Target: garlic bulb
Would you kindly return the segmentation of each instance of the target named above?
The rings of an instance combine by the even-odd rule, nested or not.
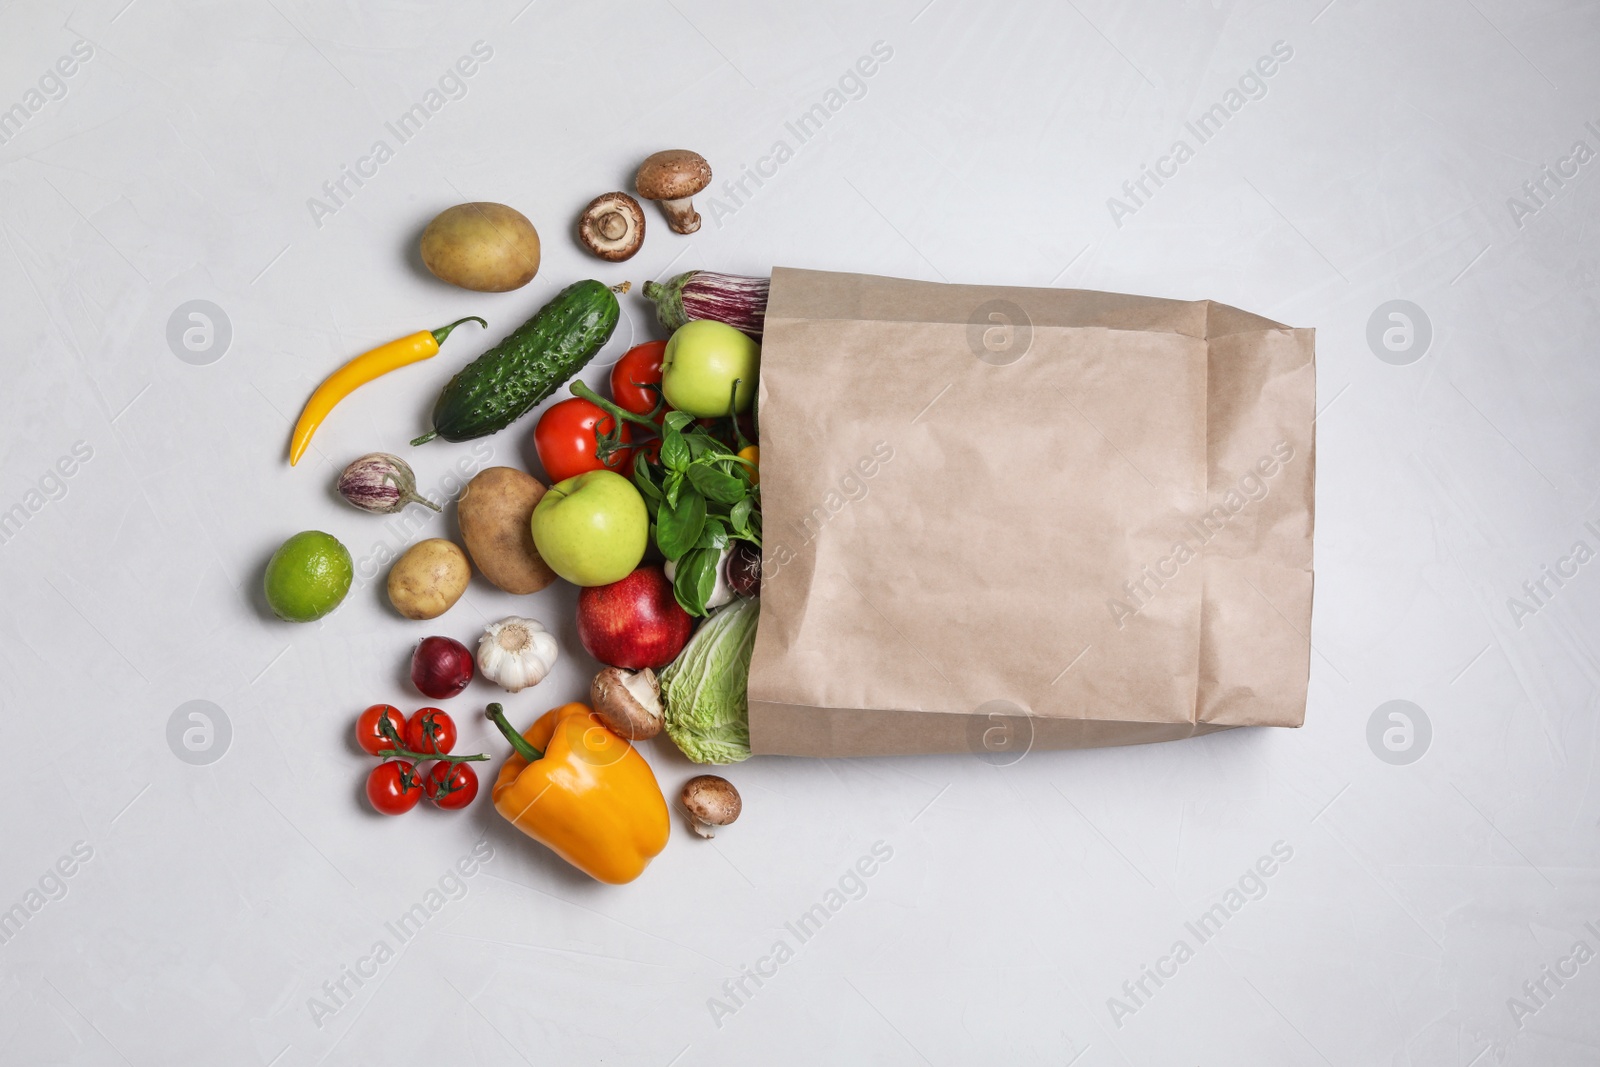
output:
[[[476,661],[482,676],[512,693],[540,683],[554,666],[558,655],[558,645],[555,638],[536,620],[513,616],[491,624],[485,629],[478,646]]]

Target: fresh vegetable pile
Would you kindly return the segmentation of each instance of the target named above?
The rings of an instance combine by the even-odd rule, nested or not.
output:
[[[490,789],[495,810],[528,835],[601,882],[631,882],[668,843],[666,800],[638,744],[663,733],[696,763],[731,763],[749,757],[746,684],[758,613],[761,566],[761,505],[756,401],[767,280],[693,271],[643,289],[670,336],[634,346],[611,368],[608,398],[575,378],[612,338],[630,282],[574,281],[445,383],[433,408],[431,429],[411,442],[471,440],[504,431],[567,384],[572,395],[544,409],[531,436],[549,484],[522,470],[497,466],[478,472],[456,500],[461,543],[443,536],[418,540],[393,561],[386,579],[387,598],[400,618],[431,621],[450,614],[476,574],[505,593],[532,597],[560,578],[580,587],[575,631],[586,652],[601,664],[586,697],[517,716],[530,725],[519,734],[499,701],[484,713],[511,749]],[[407,718],[392,704],[380,702],[355,718],[358,745],[380,761],[366,775],[367,802],[382,815],[404,814],[426,797],[441,810],[465,809],[477,797],[480,754],[455,755],[456,721],[439,707],[422,707]],[[557,663],[560,642],[539,620],[517,614],[487,625],[472,644],[441,633],[421,638],[409,653],[410,684],[431,701],[453,700],[479,679],[514,695],[544,683]],[[513,291],[535,278],[540,260],[539,234],[525,215],[503,204],[471,203],[449,208],[428,224],[421,241],[422,261],[439,280],[484,294]],[[265,569],[266,600],[278,619],[304,623],[328,616],[347,595],[354,571],[348,550],[327,532],[307,531],[286,539]],[[379,376],[437,355],[442,342],[471,317],[411,334],[348,361],[312,392],[290,438],[289,463],[298,464],[341,399]],[[418,493],[416,473],[400,456],[372,451],[349,462],[338,474],[336,492],[357,510],[390,516],[417,504],[439,513],[445,500]],[[635,180],[638,197],[658,202],[671,233],[692,234],[701,224],[691,199],[710,182],[710,166],[697,153],[670,149],[645,159]],[[574,224],[582,245],[608,264],[630,259],[646,239],[645,212],[633,195],[616,191],[595,197]],[[680,800],[697,834],[731,823],[742,809],[737,789],[717,775],[700,775],[685,784]]]

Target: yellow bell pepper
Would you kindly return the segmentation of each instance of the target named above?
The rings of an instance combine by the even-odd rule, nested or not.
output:
[[[566,861],[603,883],[620,884],[633,881],[666,845],[670,828],[668,808],[649,764],[629,742],[608,729],[587,705],[573,702],[547,712],[519,736],[509,724],[499,703],[489,704],[487,713],[515,750],[499,770],[491,795],[495,809],[518,829],[553,850]]]
[[[469,316],[435,330],[423,330],[387,343],[351,359],[322,382],[308,400],[293,430],[289,456],[291,466],[295,466],[310,444],[312,436],[333,407],[355,389],[397,368],[435,355],[452,330],[466,321],[474,321],[487,328],[486,322],[477,316]]]

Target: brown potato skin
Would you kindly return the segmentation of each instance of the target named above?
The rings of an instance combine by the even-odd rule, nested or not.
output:
[[[457,602],[466,589],[470,578],[471,568],[466,555],[459,546],[448,540],[433,537],[413,544],[393,565],[387,578],[387,592],[392,605],[401,615],[414,620],[433,619],[443,614]]]
[[[493,585],[506,592],[520,595],[536,593],[552,584],[557,576],[540,558],[533,543],[530,520],[534,508],[546,491],[546,486],[528,473],[508,467],[490,467],[475,475],[458,499],[458,517],[464,543],[480,573]]]
[[[425,265],[438,279],[462,288],[483,292],[504,292],[522,287],[536,275],[540,262],[540,240],[534,227],[524,215],[507,205],[489,202],[459,204],[443,211],[429,223],[421,239],[420,252]]]

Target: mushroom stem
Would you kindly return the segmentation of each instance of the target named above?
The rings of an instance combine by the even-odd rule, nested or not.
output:
[[[608,240],[613,241],[619,240],[626,234],[628,227],[627,220],[618,212],[612,211],[604,214],[598,219],[596,227],[599,233]]]
[[[690,197],[677,199],[663,199],[658,202],[667,218],[669,227],[674,232],[680,234],[692,234],[700,228],[702,218],[694,208]]]

